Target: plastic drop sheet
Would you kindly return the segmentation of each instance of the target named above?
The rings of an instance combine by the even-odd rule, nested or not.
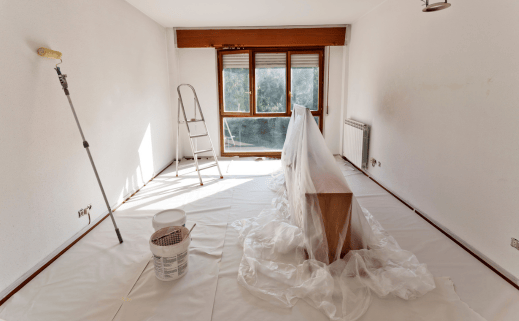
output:
[[[182,175],[176,178],[174,165],[169,168],[115,212],[117,220],[125,239],[123,246],[118,245],[111,222],[107,219],[0,307],[0,319],[7,321],[48,320],[113,320],[141,320],[286,321],[301,320],[322,321],[329,320],[328,316],[301,299],[289,310],[283,305],[275,306],[267,301],[259,299],[236,281],[244,250],[239,241],[239,232],[225,223],[257,216],[264,208],[269,207],[276,193],[267,187],[272,181],[270,174],[278,169],[281,162],[252,159],[230,159],[220,158],[220,162],[225,170],[225,179],[221,180],[215,168],[210,177],[204,177],[204,186],[200,187],[197,174],[187,164]],[[421,262],[426,262],[433,275],[448,275],[453,279],[435,278],[436,288],[416,300],[403,300],[395,296],[391,298],[373,295],[369,309],[358,321],[382,320],[387,321],[417,320],[434,321],[484,320],[478,313],[488,320],[516,321],[519,310],[519,294],[514,288],[361,173],[348,166],[342,159],[337,159],[338,165],[361,206],[366,208],[403,247],[414,252]],[[190,270],[184,278],[171,282],[162,282],[155,279],[148,242],[152,232],[151,217],[159,211],[179,206],[188,212],[188,226],[196,222],[190,254]],[[227,205],[232,207],[218,210],[194,212]],[[452,282],[456,282],[456,292]]]
[[[425,265],[420,263],[413,253],[401,249],[398,244],[367,211],[362,209],[354,196],[351,208],[344,208],[344,215],[351,215],[351,228],[354,232],[355,250],[350,250],[343,259],[338,258],[348,225],[343,227],[335,261],[329,265],[328,249],[322,216],[316,194],[327,191],[348,192],[349,188],[341,171],[329,150],[309,110],[296,104],[288,128],[281,161],[283,171],[271,183],[271,187],[277,192],[270,208],[263,210],[258,217],[235,221],[233,225],[239,232],[239,238],[243,246],[243,254],[238,273],[238,282],[256,296],[276,305],[292,307],[301,299],[322,312],[331,320],[357,320],[367,311],[374,296],[381,298],[396,297],[406,300],[418,298],[435,288],[434,278]]]

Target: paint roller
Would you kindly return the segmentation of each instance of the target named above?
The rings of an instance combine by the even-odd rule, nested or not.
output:
[[[62,52],[56,51],[46,48],[39,48],[37,51],[38,55],[47,58],[60,60],[60,63],[56,64],[55,70],[56,70],[60,82],[67,98],[80,133],[83,141],[83,146],[87,152],[90,161],[107,208],[112,221],[115,228],[116,233],[120,243],[123,243],[123,240],[113,215],[112,209],[111,209],[98,173],[89,148],[89,144],[86,140],[81,127],[76,113],[71,100],[70,95],[68,88],[68,84],[66,79],[67,75],[61,73],[60,67],[57,66],[62,62]]]
[[[50,50],[52,49],[43,48],[39,48],[37,51],[38,55],[39,55],[46,58],[57,59],[61,60],[62,56],[62,53],[58,51]]]

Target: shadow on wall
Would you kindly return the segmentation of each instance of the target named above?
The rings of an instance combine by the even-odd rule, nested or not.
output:
[[[126,178],[125,184],[122,189],[117,200],[117,204],[120,204],[132,194],[152,179],[155,174],[151,130],[151,124],[148,124],[147,128],[138,149],[138,159],[139,161],[134,171],[135,172]]]

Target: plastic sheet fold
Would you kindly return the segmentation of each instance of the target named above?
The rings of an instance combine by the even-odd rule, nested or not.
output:
[[[346,193],[350,191],[345,179],[333,156],[330,152],[309,110],[296,105],[292,114],[282,155],[282,171],[272,178],[270,187],[277,192],[270,208],[265,209],[256,217],[235,221],[232,226],[239,231],[239,240],[243,247],[243,254],[238,273],[238,282],[256,296],[277,305],[291,307],[301,298],[333,320],[355,321],[366,312],[374,295],[382,298],[392,296],[410,300],[421,296],[435,288],[434,279],[425,264],[421,264],[413,253],[401,249],[395,239],[388,234],[369,212],[362,208],[353,195],[350,208],[344,208],[344,214],[351,217],[343,227],[336,227],[342,230],[335,259],[330,262],[326,235],[317,193],[327,192]],[[344,257],[340,258],[341,249],[346,236],[346,231],[351,231],[351,237],[345,245],[350,249]]]

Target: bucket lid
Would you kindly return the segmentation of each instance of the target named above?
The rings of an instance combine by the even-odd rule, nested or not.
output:
[[[183,210],[179,209],[169,209],[160,212],[154,215],[153,219],[156,223],[163,224],[168,224],[175,225],[179,226],[185,224],[186,220],[186,214]]]

